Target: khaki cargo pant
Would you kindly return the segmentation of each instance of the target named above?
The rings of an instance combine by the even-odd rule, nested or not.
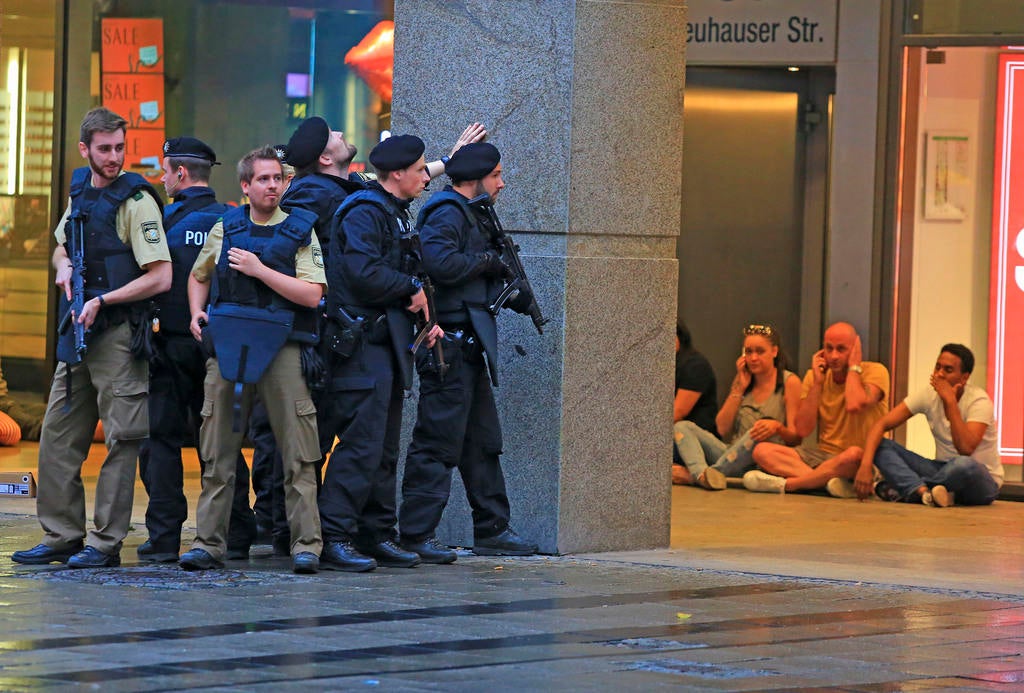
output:
[[[316,469],[321,458],[316,425],[316,410],[301,371],[299,346],[288,342],[276,356],[259,382],[243,388],[239,430],[234,430],[234,383],[222,378],[216,358],[208,359],[200,439],[200,454],[207,461],[197,508],[197,536],[191,547],[204,549],[215,558],[224,559],[234,484],[236,460],[251,409],[254,393],[258,393],[267,408],[269,420],[283,459],[286,512],[290,529],[292,554],[308,552],[320,555],[322,547],[321,528],[317,505]]]
[[[45,534],[43,543],[54,548],[64,548],[86,538],[85,499],[80,469],[88,455],[98,420],[102,420],[107,453],[99,473],[94,508],[94,529],[89,531],[86,544],[106,553],[118,553],[130,526],[139,446],[148,433],[148,362],[131,357],[129,348],[131,337],[128,322],[109,328],[92,339],[84,360],[70,368],[72,391],[70,411],[65,412],[68,365],[60,361],[55,372],[41,433],[39,452],[37,514]]]

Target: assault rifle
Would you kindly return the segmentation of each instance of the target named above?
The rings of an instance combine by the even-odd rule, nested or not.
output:
[[[417,334],[410,346],[410,350],[414,355],[433,329],[438,324],[434,297],[435,289],[427,273],[422,270],[422,254],[419,236],[415,231],[403,235],[399,241],[403,259],[403,271],[408,274],[415,275],[421,283],[426,298],[428,318],[421,312],[416,314],[416,326]],[[435,364],[439,377],[443,380],[449,367],[445,360],[443,348],[441,340],[436,340],[432,348]]]
[[[77,210],[72,212],[65,227],[65,233],[69,251],[69,258],[72,265],[72,274],[71,278],[72,288],[71,302],[67,312],[63,317],[58,328],[58,333],[63,334],[70,326],[74,332],[74,348],[80,362],[87,352],[86,335],[86,329],[79,319],[82,314],[85,301],[85,287],[84,236],[85,213]]]
[[[492,204],[491,198],[486,192],[468,201],[470,206],[484,213],[490,223],[493,242],[501,253],[503,261],[508,265],[513,275],[492,305],[488,309],[495,317],[502,307],[519,295],[523,289],[527,290],[531,298],[529,306],[525,312],[530,316],[539,334],[543,334],[543,326],[550,320],[543,317],[519,254],[520,247],[505,233]]]

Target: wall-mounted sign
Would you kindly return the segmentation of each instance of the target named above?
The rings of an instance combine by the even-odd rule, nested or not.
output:
[[[104,18],[101,23],[102,42],[101,63],[103,105],[129,121],[124,169],[144,175],[152,182],[158,182],[161,176],[162,145],[165,138],[164,53],[162,19]]]
[[[1000,55],[996,118],[990,294],[988,390],[992,396],[999,429],[998,444],[1003,463],[1021,464],[1024,453],[1024,358],[1020,357],[1024,349],[1024,197],[1020,194],[1024,187],[1024,58],[1018,53]]]
[[[837,0],[690,0],[687,6],[687,63],[693,65],[797,65],[830,64],[835,62],[836,48]]]
[[[945,220],[958,221],[965,220],[969,213],[969,205],[973,195],[969,156],[969,135],[965,132],[943,131],[932,131],[927,134],[925,160],[924,216],[925,220]]]

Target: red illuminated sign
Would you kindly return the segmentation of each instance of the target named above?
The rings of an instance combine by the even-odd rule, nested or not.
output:
[[[994,400],[999,430],[998,444],[1003,463],[1021,464],[1024,456],[1024,56],[1015,53],[1000,55],[996,125],[990,295],[988,389]]]

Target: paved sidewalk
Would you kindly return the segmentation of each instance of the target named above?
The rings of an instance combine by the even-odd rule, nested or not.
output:
[[[933,509],[797,495],[779,496],[676,488],[674,494],[672,550],[495,560],[462,553],[455,565],[293,576],[289,560],[271,558],[269,546],[219,572],[195,573],[134,562],[134,549],[144,538],[139,522],[126,542],[122,568],[88,571],[14,565],[9,554],[36,543],[40,533],[29,501],[0,500],[0,691],[55,690],[151,691],[168,690],[563,690],[994,691],[1024,691],[1023,503],[998,503],[990,508]]]

